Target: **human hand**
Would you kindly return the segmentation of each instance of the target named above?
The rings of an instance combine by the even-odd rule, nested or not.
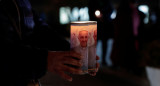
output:
[[[81,74],[82,72],[81,68],[82,64],[81,62],[82,58],[83,57],[79,54],[73,51],[56,52],[51,51],[49,51],[48,54],[48,71],[56,74],[61,75],[59,76],[66,80],[71,81],[72,81],[72,77],[65,73],[67,72],[73,74]],[[73,66],[75,67],[70,67]]]
[[[95,76],[98,71],[98,70],[100,66],[100,64],[98,63],[96,63],[96,71],[94,72],[90,72],[88,73],[92,76]],[[99,58],[100,57],[96,56],[96,60],[99,60]]]

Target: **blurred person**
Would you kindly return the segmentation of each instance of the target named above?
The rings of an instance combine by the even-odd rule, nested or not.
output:
[[[69,43],[55,31],[52,29],[44,22],[38,16],[32,8],[30,2],[27,0],[1,0],[0,3],[0,25],[1,29],[0,33],[1,43],[1,73],[2,83],[0,83],[6,86],[26,86],[31,82],[37,83],[36,82],[36,81],[46,74],[47,71],[50,72],[57,74],[64,79],[70,81],[72,81],[72,77],[67,74],[67,73],[76,74],[80,74],[82,73],[80,60],[82,59],[82,55],[73,51],[67,51],[70,50]],[[72,65],[78,67],[76,68],[70,66],[68,65]],[[98,69],[99,65],[97,62],[97,67]],[[95,71],[92,75],[96,75]],[[98,57],[97,55],[97,59],[98,61]]]
[[[114,30],[113,25],[112,18],[111,20],[111,15],[113,11],[113,7],[111,2],[109,1],[111,0],[90,0],[89,3],[89,10],[90,20],[97,21],[97,31],[98,29],[97,33],[99,34],[97,37],[97,41],[101,40],[102,42],[102,64],[103,66],[107,66],[108,64],[106,62],[106,57],[107,47],[108,49],[107,43],[108,39],[112,39],[113,37]],[[98,11],[100,12],[100,15],[98,16],[95,15],[95,12]]]
[[[159,27],[160,29],[160,24],[159,26],[160,20],[160,8],[156,7],[154,7],[151,11],[150,15],[151,19],[150,23],[151,21],[151,28],[150,26],[148,33],[151,35],[147,35],[148,37],[147,36],[148,40],[147,38],[148,42],[155,40],[159,40],[160,38],[160,33],[159,35],[160,32]]]
[[[120,4],[117,10],[117,15],[115,20],[114,21],[115,32],[114,33],[114,41],[113,48],[111,56],[112,61],[113,65],[113,67],[123,69],[126,71],[134,72],[138,73],[139,71],[141,60],[142,62],[140,55],[139,56],[139,51],[141,46],[144,27],[143,28],[144,23],[143,25],[144,14],[139,11],[138,11],[135,0],[121,0]]]

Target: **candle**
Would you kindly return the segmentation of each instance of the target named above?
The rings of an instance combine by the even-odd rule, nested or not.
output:
[[[71,40],[70,39],[71,43],[71,49],[75,51],[76,52],[81,54],[83,58],[82,61],[82,65],[83,63],[82,68],[83,74],[85,74],[89,72],[92,72],[96,70],[96,52],[97,36],[97,22],[95,21],[77,21],[75,22],[71,22],[71,28],[70,32],[71,38],[70,36]]]

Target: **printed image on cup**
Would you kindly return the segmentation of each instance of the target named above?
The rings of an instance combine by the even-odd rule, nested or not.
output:
[[[97,35],[97,22],[95,21],[78,21],[76,22],[71,22],[71,31],[70,35],[71,35],[70,41],[71,43],[71,50],[75,50],[74,51],[81,54],[83,58],[82,61],[82,65],[83,63],[82,68],[83,74],[85,74],[91,71],[95,71],[96,67],[96,51]]]
[[[97,40],[97,23],[96,22],[94,23],[89,24],[89,27],[91,30],[89,38],[90,36],[90,42],[91,42],[88,47],[88,72],[95,72],[96,70],[96,62],[97,64],[96,59],[96,54]]]

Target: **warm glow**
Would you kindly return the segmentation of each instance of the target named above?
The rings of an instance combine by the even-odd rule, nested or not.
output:
[[[89,35],[88,40],[88,44],[86,45],[90,46],[93,45],[94,41],[93,36],[95,30],[97,30],[97,22],[95,21],[75,21],[77,22],[72,22],[71,25],[70,32],[71,30],[70,36],[71,34],[71,48],[78,46],[80,43],[78,38],[79,36],[79,32],[84,30],[87,31],[88,31],[88,37]]]
[[[96,10],[95,13],[96,17],[100,17],[101,15],[100,11],[98,10]]]

